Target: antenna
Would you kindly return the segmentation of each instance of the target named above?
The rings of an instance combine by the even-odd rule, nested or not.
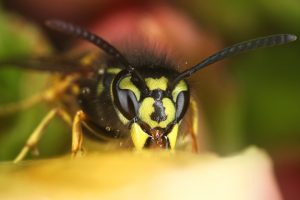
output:
[[[141,76],[135,69],[127,60],[116,48],[106,41],[100,37],[93,33],[89,32],[89,31],[84,29],[79,26],[66,22],[59,20],[49,20],[45,22],[47,26],[52,29],[69,35],[73,35],[77,37],[87,41],[95,45],[113,57],[121,61],[122,64],[124,64],[128,72],[136,76],[141,83],[142,83],[145,88],[146,86],[144,80]]]
[[[295,41],[297,38],[297,36],[290,34],[278,34],[276,35],[272,35],[264,37],[254,39],[235,44],[220,51],[210,56],[204,60],[193,67],[184,71],[177,76],[173,81],[170,88],[175,87],[175,86],[179,81],[186,78],[190,76],[199,70],[207,66],[230,56],[245,52],[256,49],[265,47],[269,47],[273,46],[280,45]]]

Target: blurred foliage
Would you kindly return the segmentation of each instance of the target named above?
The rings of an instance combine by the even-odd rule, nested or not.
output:
[[[296,153],[291,151],[288,153],[300,155],[300,132],[300,92],[300,63],[299,58],[300,46],[298,41],[284,46],[260,50],[232,58],[227,65],[229,69],[230,75],[235,81],[237,89],[237,96],[231,95],[230,103],[224,101],[222,108],[216,111],[213,105],[207,104],[209,116],[210,126],[214,134],[213,139],[215,148],[224,153],[233,151],[250,144],[255,144],[263,147],[273,152],[277,152],[284,149],[298,149]],[[300,1],[296,0],[279,1],[263,0],[244,1],[236,0],[232,0],[222,1],[218,0],[206,1],[184,1],[178,0],[177,3],[180,7],[186,9],[190,15],[194,16],[195,21],[203,28],[222,36],[228,45],[250,38],[277,33],[292,33],[300,37],[300,26],[297,25],[300,20]]]
[[[283,47],[270,50],[263,53],[258,53],[247,56],[251,62],[249,62],[245,59],[239,58],[233,65],[235,77],[236,76],[243,105],[240,109],[244,113],[243,117],[244,123],[244,129],[247,134],[245,136],[249,143],[256,143],[260,145],[267,145],[271,146],[278,145],[299,145],[300,137],[300,127],[299,123],[300,109],[300,95],[299,64],[298,57],[299,45],[290,45]]]
[[[195,19],[201,22],[201,26],[205,26],[208,30],[213,30],[219,34],[221,34],[228,39],[235,42],[239,40],[244,40],[245,38],[264,33],[266,34],[275,33],[282,31],[289,31],[295,33],[299,33],[300,29],[297,25],[300,19],[300,2],[297,0],[275,1],[271,0],[255,0],[251,1],[243,0],[225,0],[199,1],[195,0],[187,1],[177,0],[177,4],[181,7],[185,8]]]
[[[41,34],[34,26],[27,22],[16,16],[6,14],[2,11],[0,14],[0,59],[16,59],[20,56],[24,56],[38,53],[49,52],[50,48]],[[0,152],[0,160],[12,160],[17,154],[25,143],[29,135],[34,129],[46,114],[48,110],[45,105],[38,105],[31,109],[23,111],[7,116],[0,116],[1,121],[0,126],[0,145],[2,150]],[[16,69],[12,66],[8,66],[5,68],[1,68],[0,79],[0,91],[1,95],[0,102],[3,105],[13,102],[17,102],[41,91],[47,78],[47,74],[25,72],[21,70]],[[40,145],[41,146],[40,150],[43,156],[48,156],[56,154],[66,149],[66,139],[64,140],[59,139],[63,134],[61,130],[61,123],[55,120],[46,131],[45,136]],[[55,144],[56,144],[56,149],[49,148]]]

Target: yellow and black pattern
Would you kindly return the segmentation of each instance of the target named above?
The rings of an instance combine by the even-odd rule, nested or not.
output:
[[[160,71],[152,67],[143,66],[143,69],[138,68],[145,84],[145,88],[142,87],[140,82],[137,81],[132,75],[125,71],[121,72],[116,75],[111,83],[111,95],[115,109],[120,121],[126,126],[130,126],[130,133],[133,143],[137,149],[141,149],[145,147],[152,147],[156,146],[160,147],[171,148],[175,147],[179,124],[187,108],[189,102],[188,89],[188,84],[184,81],[180,81],[174,88],[170,88],[170,83],[172,80],[172,74],[175,74],[170,69],[159,67]]]

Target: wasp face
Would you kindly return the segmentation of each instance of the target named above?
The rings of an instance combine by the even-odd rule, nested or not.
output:
[[[182,80],[173,88],[168,87],[169,79],[163,75],[157,78],[149,77],[144,77],[143,83],[142,83],[132,75],[125,70],[116,75],[111,88],[115,108],[121,121],[129,126],[133,143],[137,149],[148,148],[157,148],[174,149],[177,137],[179,123],[183,117],[187,109],[189,101],[189,91],[186,82]]]

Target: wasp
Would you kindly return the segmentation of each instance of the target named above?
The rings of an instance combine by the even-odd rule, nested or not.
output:
[[[107,55],[86,53],[76,57],[61,55],[28,59],[21,61],[2,61],[0,65],[13,64],[25,69],[33,69],[43,71],[53,72],[56,76],[52,86],[40,94],[16,104],[2,109],[7,112],[34,105],[42,101],[59,101],[63,103],[49,111],[28,139],[25,145],[16,158],[15,162],[21,161],[29,151],[34,149],[39,141],[45,128],[55,116],[59,116],[72,127],[72,155],[82,151],[83,134],[90,135],[102,141],[109,141],[113,140],[126,141],[128,147],[140,150],[147,148],[154,148],[175,150],[180,136],[184,134],[190,136],[193,149],[196,153],[198,149],[197,136],[198,132],[196,123],[198,110],[197,105],[191,96],[191,90],[187,79],[194,74],[205,67],[230,56],[262,47],[269,47],[295,41],[297,37],[291,34],[278,34],[245,41],[226,48],[210,56],[192,67],[181,72],[177,71],[173,63],[163,59],[161,55],[134,55],[126,56],[111,44],[99,36],[79,26],[59,20],[50,20],[45,23],[51,29],[69,35],[75,36],[94,45]],[[186,133],[182,133],[181,126],[189,107],[193,114],[190,131]],[[70,109],[70,103],[66,97],[73,97],[76,106]]]

